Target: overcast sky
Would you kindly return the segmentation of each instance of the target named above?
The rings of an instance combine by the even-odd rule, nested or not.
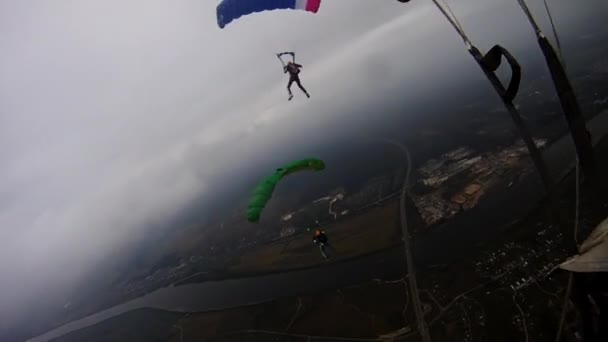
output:
[[[393,0],[324,0],[318,15],[297,11],[278,11],[247,16],[219,30],[215,17],[216,0],[165,1],[145,0],[19,1],[0,0],[0,229],[0,329],[10,326],[39,298],[75,281],[114,251],[126,248],[144,234],[147,226],[172,214],[208,189],[209,184],[222,181],[222,169],[238,167],[240,158],[269,148],[295,131],[325,125],[339,130],[338,119],[347,119],[349,111],[379,96],[407,79],[413,96],[431,92],[439,77],[451,71],[456,77],[465,72],[478,72],[458,37],[428,0],[401,4]],[[449,2],[474,40],[485,50],[497,41],[515,49],[534,43],[532,32],[514,1],[494,0]],[[302,80],[313,97],[307,100],[294,85],[294,101],[286,102],[286,78],[274,53],[294,49],[303,67]],[[590,20],[589,12],[564,7],[566,0],[553,1],[562,28],[579,21]],[[546,26],[544,13],[536,0],[533,7]],[[580,1],[599,5],[601,1]]]

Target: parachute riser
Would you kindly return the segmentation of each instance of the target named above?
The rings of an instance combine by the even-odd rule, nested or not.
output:
[[[515,58],[504,48],[497,44],[484,56],[480,51],[470,40],[456,19],[452,18],[446,10],[438,2],[434,0],[435,4],[457,32],[463,40],[468,50],[476,61],[502,100],[522,138],[530,154],[530,156],[541,178],[548,196],[552,209],[551,211],[558,224],[562,223],[560,212],[557,207],[557,200],[555,197],[555,189],[553,181],[548,171],[548,168],[526,124],[512,102],[517,94],[521,77],[521,67]],[[506,89],[495,72],[500,65],[502,57],[505,57],[511,68],[511,79]]]
[[[575,145],[579,161],[586,178],[589,182],[596,182],[597,178],[594,154],[589,132],[582,114],[577,100],[572,87],[563,67],[559,60],[555,51],[546,37],[539,37],[538,41],[545,56],[559,99]]]
[[[553,180],[549,173],[548,168],[535,142],[529,129],[523,120],[520,113],[512,102],[516,96],[521,78],[521,68],[513,56],[505,49],[496,44],[484,57],[474,45],[471,45],[470,52],[475,59],[494,88],[501,98],[512,119],[530,154],[532,160],[540,176],[543,183],[553,210],[552,211],[557,222],[561,222],[555,196],[555,188]],[[505,56],[512,70],[512,77],[506,89],[498,77],[495,72],[500,64],[501,56]]]
[[[537,37],[537,41],[544,56],[563,110],[571,135],[575,145],[577,155],[586,180],[591,187],[599,190],[596,169],[596,164],[590,134],[586,126],[586,123],[563,64],[554,48],[548,39],[544,34],[536,22],[524,0],[517,0],[531,25]],[[559,47],[559,39],[556,32],[555,32],[557,42]]]

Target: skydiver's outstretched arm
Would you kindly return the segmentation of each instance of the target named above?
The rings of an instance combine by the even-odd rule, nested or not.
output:
[[[300,68],[304,67],[302,65],[295,63],[293,63],[296,67]]]
[[[282,59],[280,54],[277,54],[277,58],[281,61],[282,66],[285,68],[286,66],[283,60]]]

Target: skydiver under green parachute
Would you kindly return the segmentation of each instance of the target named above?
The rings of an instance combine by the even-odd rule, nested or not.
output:
[[[325,164],[322,160],[314,158],[307,158],[288,163],[279,168],[272,174],[261,181],[254,190],[248,206],[247,215],[248,222],[256,223],[260,221],[261,214],[267,203],[270,199],[277,184],[286,176],[297,172],[306,170],[315,171],[319,171],[325,169]],[[313,239],[313,243],[319,246],[320,253],[326,261],[336,252],[333,246],[329,244],[327,236],[321,229],[315,229]],[[329,256],[326,252],[330,252]],[[309,227],[307,230],[310,231]]]

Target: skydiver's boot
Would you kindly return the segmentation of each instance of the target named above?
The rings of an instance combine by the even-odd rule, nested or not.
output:
[[[291,101],[292,97],[293,99],[293,94],[290,92],[289,94],[288,101]]]
[[[306,91],[305,93],[308,98],[310,98],[310,96]]]

